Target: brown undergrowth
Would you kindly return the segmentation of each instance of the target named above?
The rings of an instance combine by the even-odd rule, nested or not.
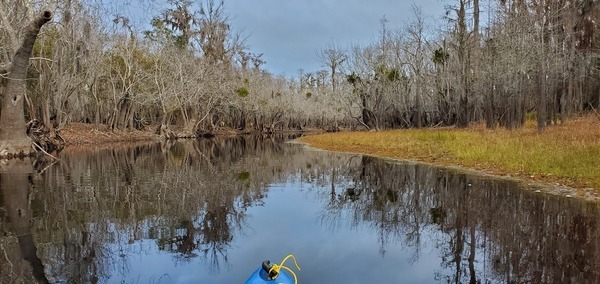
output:
[[[80,123],[75,123],[69,125],[62,130],[61,134],[67,145],[63,151],[68,152],[83,152],[96,151],[104,149],[111,149],[129,147],[141,145],[149,143],[153,143],[163,140],[160,136],[152,132],[136,130],[132,131],[122,131],[118,130],[112,131],[105,125],[99,125]]]
[[[143,141],[156,141],[160,140],[159,135],[152,133],[154,132],[135,130],[131,131],[122,131],[118,130],[112,131],[105,125],[99,125],[79,123],[74,123],[69,125],[61,131],[61,135],[69,146],[74,145],[81,145],[100,144],[124,142]]]

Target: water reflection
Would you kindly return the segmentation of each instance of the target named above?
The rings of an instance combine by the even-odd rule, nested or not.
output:
[[[0,188],[2,195],[1,204],[5,204],[2,209],[4,216],[0,215],[2,221],[7,220],[8,224],[4,227],[4,222],[0,223],[5,236],[0,243],[0,250],[4,251],[5,260],[7,265],[2,265],[1,272],[3,282],[17,282],[18,279],[27,282],[49,283],[44,273],[44,266],[37,254],[37,247],[33,239],[31,222],[32,218],[31,209],[29,205],[30,189],[30,183],[29,176],[33,171],[32,161],[26,160],[10,160],[5,163],[0,170]],[[5,247],[10,248],[10,253],[6,251]]]
[[[516,182],[488,179],[417,164],[392,163],[370,157],[362,157],[357,167],[348,166],[347,176],[332,173],[331,191],[327,205],[321,216],[323,221],[331,227],[340,227],[342,222],[349,226],[365,223],[379,235],[380,254],[385,256],[387,243],[400,241],[413,250],[410,261],[419,261],[424,234],[430,234],[433,227],[443,235],[435,244],[440,254],[440,271],[436,276],[435,281],[454,283],[484,283],[488,282],[523,283],[599,283],[598,263],[599,249],[596,239],[598,235],[598,208],[595,204],[553,196],[541,195],[520,189]],[[350,214],[340,214],[346,211]]]
[[[490,179],[423,165],[392,162],[370,157],[308,150],[299,145],[283,143],[286,137],[238,137],[229,139],[208,139],[89,151],[64,150],[60,162],[41,170],[20,166],[2,167],[13,170],[0,172],[0,279],[2,283],[36,282],[75,283],[121,282],[126,283],[207,283],[241,283],[263,258],[283,255],[293,249],[300,260],[308,260],[299,275],[303,283],[360,283],[399,279],[411,282],[490,283],[594,283],[598,282],[598,209],[595,204],[525,191],[512,181]],[[358,239],[375,241],[374,257],[361,252],[360,258],[346,257],[341,265],[338,257],[363,245]],[[364,267],[367,260],[382,268],[357,272],[353,267]],[[412,275],[399,275],[406,265]],[[152,269],[161,266],[171,267],[166,270]]]

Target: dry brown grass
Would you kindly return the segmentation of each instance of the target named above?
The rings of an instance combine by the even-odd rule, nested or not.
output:
[[[600,120],[596,114],[571,120],[563,125],[549,127],[542,132],[538,131],[533,123],[528,123],[524,128],[510,131],[505,129],[488,130],[483,125],[475,125],[466,129],[444,128],[409,130],[395,130],[376,132],[352,132],[330,133],[308,136],[298,139],[315,147],[336,151],[360,153],[388,157],[462,166],[496,174],[509,175],[562,184],[579,188],[594,188],[600,191]]]

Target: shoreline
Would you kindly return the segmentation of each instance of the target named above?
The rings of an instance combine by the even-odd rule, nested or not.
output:
[[[442,167],[477,175],[501,179],[508,179],[519,182],[525,187],[534,191],[567,197],[574,197],[593,202],[600,203],[600,191],[592,187],[578,186],[571,184],[564,184],[557,180],[548,179],[523,172],[517,173],[495,167],[475,167],[461,163],[448,157],[439,157],[415,154],[398,157],[379,153],[365,149],[356,145],[348,147],[327,147],[327,145],[316,145],[312,139],[325,134],[329,135],[361,133],[366,132],[344,132],[328,133],[313,130],[293,133],[302,133],[306,135],[294,140],[293,141],[314,149],[372,156],[397,162],[420,163],[436,167]],[[64,129],[61,134],[67,143],[65,150],[70,151],[91,151],[108,148],[128,146],[164,141],[164,137],[149,131],[136,130],[132,131],[111,131],[104,125],[96,126],[92,124],[74,123]],[[232,131],[223,131],[215,136],[219,137],[234,136],[245,134]],[[279,132],[275,134],[291,134],[292,132]],[[398,132],[403,130],[389,130]],[[434,128],[434,132],[440,130]]]
[[[66,142],[67,147],[90,145],[96,145],[116,143],[143,142],[158,142],[168,140],[164,137],[149,130],[118,130],[112,131],[105,125],[98,125],[82,123],[74,123],[69,125],[61,131],[61,135]],[[318,129],[296,130],[290,130],[278,131],[271,134],[266,134],[258,132],[238,131],[229,129],[215,131],[214,137],[222,137],[246,135],[269,135],[318,134],[326,132]],[[200,139],[191,137],[180,137],[179,139]]]
[[[431,167],[447,169],[462,173],[500,180],[509,180],[517,183],[523,187],[523,189],[537,193],[546,194],[568,198],[576,198],[584,201],[593,202],[600,205],[600,194],[595,188],[579,188],[551,182],[541,181],[535,179],[515,176],[508,174],[493,173],[478,169],[464,166],[457,164],[437,163],[421,160],[383,156],[379,155],[345,151],[331,150],[313,146],[306,142],[296,140],[293,142],[301,144],[310,149],[320,151],[329,151],[341,153],[367,156],[374,157],[396,163],[419,164],[426,165]]]
[[[578,197],[589,201],[600,202],[600,178],[598,154],[600,150],[600,124],[597,116],[588,116],[575,119],[563,125],[552,126],[540,132],[532,122],[522,129],[509,130],[500,128],[491,130],[480,124],[462,128],[449,127],[376,131],[368,132],[341,132],[307,136],[296,139],[310,147],[324,150],[366,155],[393,160],[415,162],[461,170],[482,175],[516,180],[529,187],[534,187],[542,192],[547,192],[567,197]]]

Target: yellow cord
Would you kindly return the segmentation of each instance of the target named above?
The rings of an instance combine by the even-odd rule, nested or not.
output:
[[[279,266],[278,264],[273,264],[272,268],[268,271],[269,275],[273,270],[277,272],[277,274],[278,276],[281,268],[282,268],[288,271],[293,275],[294,279],[294,283],[296,284],[298,283],[296,274],[288,267],[284,266],[284,264],[290,257],[292,258],[297,269],[300,270],[300,268],[297,263],[296,259],[294,255],[290,254],[291,255],[286,256]]]

